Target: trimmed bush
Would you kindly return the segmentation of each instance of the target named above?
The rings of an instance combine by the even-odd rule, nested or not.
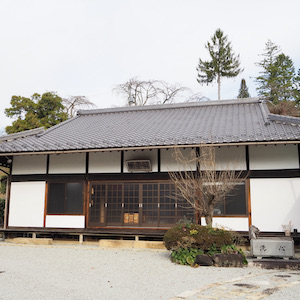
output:
[[[181,248],[188,249],[194,248],[195,249],[200,249],[206,252],[213,249],[216,251],[221,250],[221,247],[233,244],[233,238],[232,234],[228,231],[223,230],[200,225],[196,224],[178,224],[167,231],[164,238],[165,247],[169,250],[177,250]]]

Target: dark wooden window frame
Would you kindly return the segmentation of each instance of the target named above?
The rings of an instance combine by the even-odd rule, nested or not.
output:
[[[45,215],[76,215],[85,215],[86,213],[85,205],[86,201],[85,202],[87,192],[85,180],[47,180],[46,183],[46,192],[45,211]],[[50,197],[49,198],[50,186],[52,184],[57,184],[55,183],[61,184],[65,184],[65,194],[67,189],[66,185],[69,183],[81,183],[82,185],[82,211],[77,213],[72,213],[64,212],[60,213],[48,212],[48,205]],[[65,195],[64,202],[64,207],[66,207],[66,203],[67,199],[66,198],[66,193]]]
[[[103,226],[114,226],[118,225],[123,226],[128,226],[131,224],[124,224],[124,186],[126,183],[133,184],[138,184],[140,187],[140,193],[144,192],[141,186],[144,184],[172,184],[171,180],[106,180],[100,181],[96,180],[89,182],[89,186],[100,184],[101,185],[115,184],[122,185],[122,206],[120,209],[120,214],[121,218],[120,223],[122,224],[107,224],[107,219]],[[250,207],[249,179],[243,180],[238,180],[245,183],[245,193],[244,198],[246,210],[245,209],[245,214],[226,214],[214,215],[214,218],[220,218],[218,217],[227,218],[236,218],[240,217],[247,218],[251,216]],[[158,196],[158,217],[157,227],[160,227],[172,225],[172,223],[168,224],[162,224],[161,219],[161,211],[160,207],[161,201],[160,196]],[[174,217],[175,219],[175,224],[178,220],[178,216],[180,209],[180,203],[176,196],[174,203],[175,213]],[[139,208],[138,212],[140,213],[140,216],[142,216],[143,208],[144,203],[142,203],[143,196],[140,195],[139,204],[143,204]],[[141,220],[138,225],[147,227],[152,225],[146,224]],[[88,224],[90,216],[88,212],[87,219]],[[105,197],[105,203],[107,203],[107,192]],[[89,225],[89,227],[93,228],[98,226]],[[104,214],[107,218],[107,209]],[[157,191],[160,192],[160,186]],[[88,208],[87,206],[87,211],[89,211]],[[163,211],[167,212],[168,210]],[[157,226],[153,225],[155,227]]]

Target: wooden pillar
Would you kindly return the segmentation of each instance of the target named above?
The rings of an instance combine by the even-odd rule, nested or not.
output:
[[[79,244],[82,245],[83,243],[83,234],[79,234]]]

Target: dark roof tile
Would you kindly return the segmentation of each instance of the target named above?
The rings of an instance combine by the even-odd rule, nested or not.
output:
[[[39,130],[0,138],[0,153],[31,152],[100,149],[119,148],[183,145],[198,145],[204,143],[212,144],[223,143],[232,143],[291,140],[300,141],[300,118],[287,117],[270,114],[265,103],[258,99],[239,99],[227,101],[210,101],[199,103],[187,103],[151,106],[137,107],[128,107],[80,111],[77,116],[53,127],[43,132]]]

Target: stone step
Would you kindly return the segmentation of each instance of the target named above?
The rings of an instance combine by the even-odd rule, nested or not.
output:
[[[52,245],[53,243],[53,239],[49,238],[29,238],[17,237],[19,238],[5,239],[5,242],[19,244],[23,244],[40,245]]]
[[[103,239],[99,240],[99,247],[118,248],[130,248],[159,249],[165,249],[164,243],[159,241],[144,241],[138,240],[140,241],[132,240],[114,240]]]

